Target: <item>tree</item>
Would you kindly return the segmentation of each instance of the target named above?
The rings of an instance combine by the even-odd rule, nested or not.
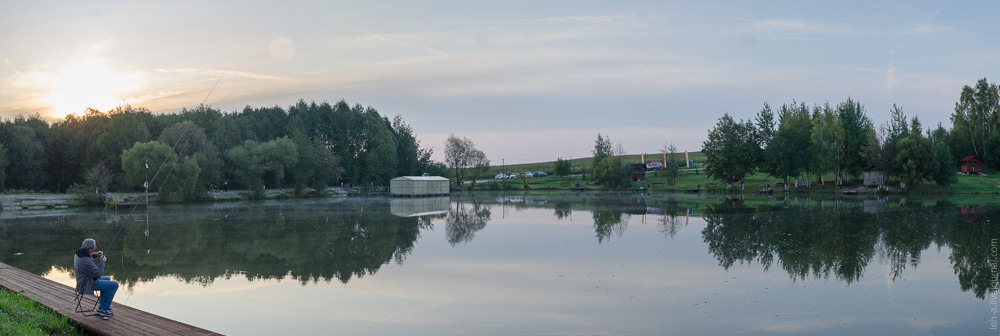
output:
[[[838,169],[839,173],[851,177],[855,177],[861,174],[867,163],[864,154],[864,147],[867,142],[870,133],[874,132],[874,128],[870,120],[865,113],[864,108],[861,104],[849,98],[844,102],[838,104],[837,108],[838,120],[840,121],[844,136],[840,151],[841,155],[840,165]]]
[[[419,157],[419,142],[413,134],[412,128],[404,122],[400,115],[396,115],[392,122],[393,135],[396,140],[397,155],[397,176],[409,176],[418,175],[420,166]]]
[[[788,176],[796,178],[802,174],[810,172],[810,165],[812,156],[810,150],[812,127],[809,109],[804,103],[794,103],[781,106],[780,124],[772,142],[768,147],[768,156],[776,174],[775,178],[782,178],[787,181]]]
[[[810,146],[811,150],[813,171],[819,175],[821,185],[825,185],[825,174],[835,172],[840,158],[840,146],[842,134],[841,125],[837,119],[837,115],[828,104],[825,104],[821,110],[816,106],[812,119],[812,130]]]
[[[457,137],[452,133],[446,141],[445,153],[446,159],[446,163],[450,168],[454,169],[456,180],[460,185],[463,180],[463,172],[467,169],[476,167],[477,164],[481,164],[484,160],[487,167],[489,163],[485,158],[485,154],[475,148],[475,144],[469,139],[464,137]]]
[[[290,168],[289,174],[294,182],[295,192],[300,195],[306,187],[311,187],[317,190],[323,190],[329,182],[335,181],[342,172],[335,155],[318,140],[309,140],[303,132],[297,130],[293,132],[292,141],[294,142],[298,156],[297,164]]]
[[[599,133],[595,142],[594,150],[592,152],[593,155],[592,160],[592,171],[596,171],[597,167],[604,158],[609,157],[613,155],[613,147],[610,137],[604,137]]]
[[[934,152],[930,145],[930,142],[918,132],[910,135],[900,140],[897,144],[897,154],[894,160],[895,165],[899,170],[899,178],[909,186],[912,186],[914,182],[932,178],[937,171],[939,163],[934,156]]]
[[[180,159],[191,157],[197,162],[200,170],[199,178],[196,184],[197,190],[206,191],[221,178],[221,164],[217,147],[210,141],[201,127],[197,126],[191,121],[184,121],[165,128],[159,135],[159,142],[169,146],[174,149]]]
[[[678,165],[677,159],[675,154],[677,149],[672,143],[668,144],[664,144],[664,152],[669,153],[669,161],[665,162],[664,170],[667,178],[668,185],[671,189],[675,186],[677,178],[679,174]]]
[[[260,143],[252,140],[245,140],[242,144],[228,150],[225,155],[234,167],[234,174],[237,182],[242,186],[249,189],[251,199],[264,199],[263,176],[265,172],[263,149]]]
[[[6,169],[10,162],[7,158],[7,151],[1,142],[0,145],[0,191],[5,191],[5,186],[4,182],[6,174]]]
[[[46,165],[47,159],[45,146],[33,128],[23,124],[4,122],[0,127],[0,142],[6,149],[6,159],[8,163],[6,169],[5,183],[6,188],[18,188],[30,190],[41,190],[46,187],[47,177]]]
[[[778,175],[766,157],[767,148],[773,139],[777,130],[774,118],[774,114],[768,103],[765,102],[763,107],[754,118],[755,125],[754,130],[754,138],[757,145],[754,155],[754,160],[759,170],[770,175],[774,176]]]
[[[593,177],[598,183],[607,188],[616,190],[624,188],[628,184],[630,177],[630,172],[623,163],[622,158],[626,153],[623,145],[619,143],[616,150],[612,152],[608,156],[604,156],[598,163],[597,167],[593,170]],[[608,137],[605,141],[611,141]]]
[[[977,81],[975,87],[963,86],[959,101],[955,106],[955,111],[951,118],[953,125],[953,131],[960,153],[969,153],[984,159],[989,164],[1000,164],[1000,155],[995,154],[988,140],[998,135],[997,129],[1000,128],[1000,88],[994,83],[988,83],[985,77]]]
[[[150,141],[143,143],[137,143],[121,154],[121,162],[125,183],[133,189],[138,189],[148,182],[148,190],[158,192],[160,199],[166,201],[177,201],[189,199],[198,179],[199,169],[196,162],[192,159],[187,159],[179,163],[176,155],[170,147],[157,141]]]
[[[570,163],[568,160],[564,160],[560,156],[555,163],[554,168],[554,173],[559,176],[564,177],[570,174]]]
[[[274,174],[278,189],[282,189],[282,182],[285,178],[285,172],[294,167],[298,162],[299,155],[295,143],[290,139],[286,137],[282,137],[267,142],[263,144],[261,149],[266,170]]]
[[[936,142],[934,145],[934,156],[937,161],[937,170],[933,175],[933,179],[936,184],[943,187],[947,187],[957,182],[957,175],[953,165],[954,159],[950,152],[950,149],[947,143],[943,142]]]
[[[470,169],[471,177],[471,187],[475,188],[476,179],[480,177],[483,173],[487,172],[490,168],[490,162],[486,156],[483,152],[476,150],[472,155],[471,159],[472,165],[472,169]]]
[[[753,152],[756,146],[752,137],[753,124],[749,122],[736,122],[726,112],[708,134],[708,138],[703,144],[702,151],[706,158],[705,169],[706,173],[709,177],[730,182],[754,174]]]

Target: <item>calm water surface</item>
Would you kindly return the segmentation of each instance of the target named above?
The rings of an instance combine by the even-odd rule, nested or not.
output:
[[[0,218],[0,261],[72,286],[72,253],[84,238],[95,237],[101,250],[123,228],[111,251],[106,272],[125,285],[114,301],[225,334],[463,335],[556,334],[584,335],[741,334],[893,334],[1000,335],[992,321],[998,320],[996,290],[1000,208],[992,206],[959,206],[969,200],[857,199],[731,199],[690,196],[540,194],[480,194],[416,200],[357,198],[153,207],[127,216],[128,210],[55,212],[45,211],[4,212]]]

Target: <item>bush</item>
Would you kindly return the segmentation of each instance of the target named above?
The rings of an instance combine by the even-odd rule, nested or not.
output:
[[[95,192],[96,188],[91,188],[91,187],[79,184],[74,184],[67,189],[67,194],[74,194],[78,196],[79,201],[88,206],[100,206],[103,202],[103,197]]]

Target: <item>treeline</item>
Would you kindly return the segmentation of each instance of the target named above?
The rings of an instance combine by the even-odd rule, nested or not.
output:
[[[917,117],[908,118],[900,106],[892,105],[890,121],[876,127],[867,115],[863,105],[849,98],[835,106],[828,104],[808,106],[800,102],[785,103],[774,111],[767,103],[752,119],[736,121],[726,113],[708,134],[702,150],[706,157],[706,173],[711,177],[727,181],[738,181],[757,172],[787,181],[804,177],[806,181],[817,180],[824,184],[828,175],[838,184],[859,177],[866,168],[872,167],[907,184],[922,181],[931,181],[944,187],[955,182],[959,158],[975,156],[992,165],[1000,165],[1000,154],[996,149],[1000,144],[1000,91],[995,83],[991,84],[983,77],[974,87],[964,86],[951,118],[953,125],[950,131],[939,123],[936,128],[924,128]]]
[[[255,197],[262,197],[266,186],[321,189],[329,184],[385,185],[395,176],[444,171],[443,164],[430,162],[431,149],[421,147],[411,127],[398,115],[391,121],[372,107],[351,106],[343,100],[333,104],[300,101],[286,109],[279,107],[246,107],[241,111],[226,113],[208,106],[186,109],[174,114],[154,114],[142,107],[122,106],[106,112],[89,109],[81,116],[71,115],[51,125],[38,116],[19,116],[0,122],[0,190],[102,193],[106,191],[142,191],[146,181],[152,181],[150,192],[158,192],[164,200],[187,200],[205,197],[212,188],[250,189]]]

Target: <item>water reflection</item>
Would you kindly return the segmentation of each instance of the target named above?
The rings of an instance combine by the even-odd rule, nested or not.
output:
[[[719,266],[727,270],[738,264],[758,264],[767,271],[777,266],[794,282],[809,278],[834,279],[850,284],[860,281],[873,261],[887,265],[893,282],[920,265],[922,253],[930,248],[949,249],[951,264],[962,289],[984,300],[996,279],[996,239],[1000,237],[996,206],[959,206],[948,201],[924,202],[894,199],[812,199],[804,198],[768,199],[625,196],[593,194],[559,195],[527,195],[488,197],[463,196],[408,202],[386,199],[357,199],[224,204],[211,206],[168,206],[151,208],[147,221],[124,223],[123,216],[98,212],[66,213],[59,215],[0,219],[0,257],[4,263],[41,275],[53,268],[68,271],[72,268],[70,254],[85,236],[108,242],[122,225],[126,225],[114,251],[110,251],[108,271],[127,287],[166,275],[207,286],[217,279],[241,275],[250,280],[291,278],[304,285],[322,280],[348,283],[351,279],[373,275],[388,263],[402,264],[415,247],[422,230],[432,229],[434,223],[444,223],[447,242],[452,246],[471,243],[490,222],[512,210],[550,209],[555,221],[580,221],[593,226],[595,242],[601,245],[624,234],[631,225],[657,224],[667,243],[696,216],[705,222],[700,236]]]
[[[465,243],[470,241],[475,237],[475,233],[485,228],[490,219],[491,213],[490,205],[473,200],[458,199],[450,208],[447,214],[446,221],[446,233],[448,242],[453,246],[460,243]]]

